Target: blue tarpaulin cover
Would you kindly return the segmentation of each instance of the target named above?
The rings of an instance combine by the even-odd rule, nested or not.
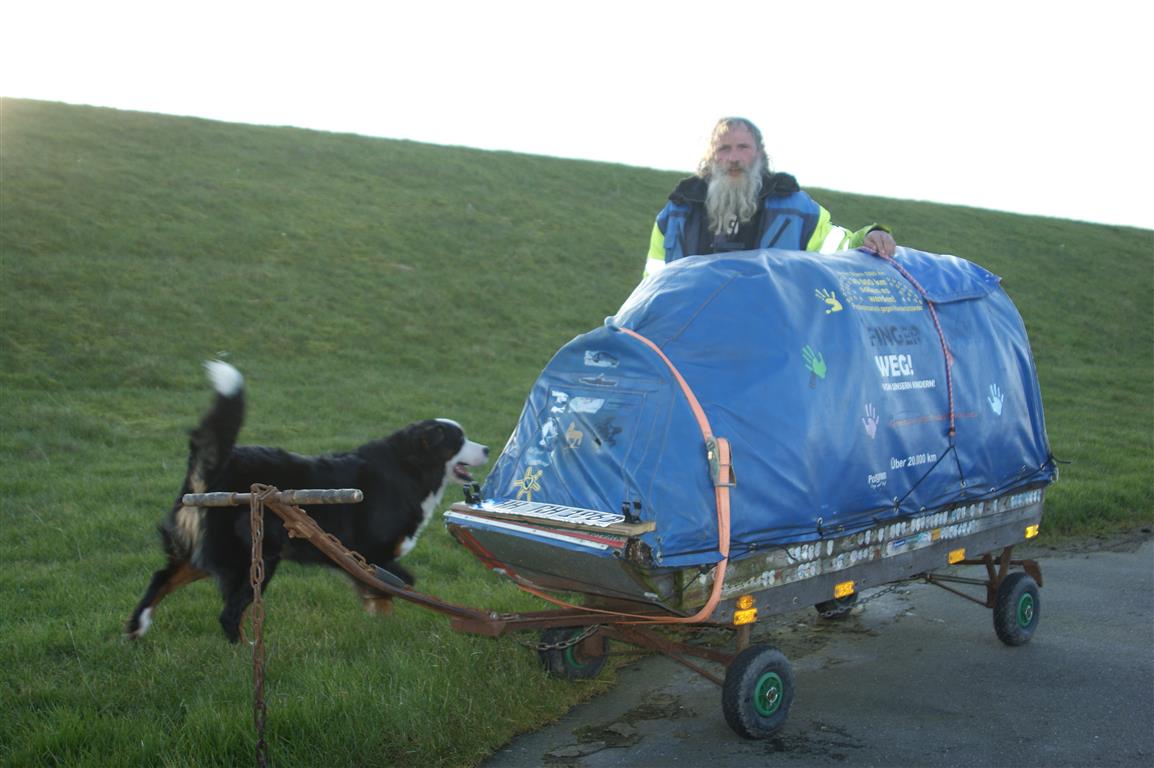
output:
[[[517,426],[481,490],[486,501],[524,500],[619,513],[623,505],[657,527],[642,536],[660,566],[687,567],[719,561],[715,496],[702,433],[670,368],[653,349],[619,329],[630,329],[654,343],[678,370],[702,406],[715,434],[730,441],[736,485],[731,489],[731,558],[765,547],[842,535],[965,500],[987,498],[1054,479],[1035,367],[1022,320],[994,274],[964,259],[899,248],[892,264],[862,250],[829,255],[774,250],[684,258],[645,280],[603,326],[573,339],[556,354],[534,384]]]

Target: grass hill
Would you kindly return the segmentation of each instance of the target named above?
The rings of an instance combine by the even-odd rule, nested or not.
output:
[[[653,217],[680,173],[333,134],[6,99],[0,101],[0,593],[1,763],[27,765],[234,765],[252,756],[248,650],[225,644],[216,625],[217,597],[208,585],[195,585],[164,602],[151,635],[131,646],[120,640],[121,626],[161,559],[154,528],[177,490],[185,459],[185,432],[210,400],[199,362],[223,354],[248,378],[250,409],[243,440],[312,452],[346,449],[418,418],[450,415],[496,451],[512,430],[532,380],[559,346],[614,312],[638,281]],[[1025,319],[1037,359],[1053,450],[1068,463],[1048,495],[1044,534],[1052,539],[1150,525],[1154,516],[1154,322],[1154,235],[1151,231],[810,190],[846,226],[887,221],[903,245],[966,257],[999,274]],[[269,730],[272,760],[283,765],[473,765],[515,733],[548,721],[607,682],[571,685],[541,678],[532,653],[514,643],[455,634],[443,619],[403,604],[387,621],[366,616],[339,575],[286,567],[269,594]],[[512,610],[541,607],[490,576],[434,524],[407,562],[432,593],[479,607]]]

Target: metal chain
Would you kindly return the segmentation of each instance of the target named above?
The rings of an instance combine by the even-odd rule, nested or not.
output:
[[[599,624],[595,624],[589,626],[583,631],[575,636],[552,643],[530,642],[515,638],[516,642],[526,647],[542,652],[556,650],[563,650],[576,645],[592,635],[603,626]]]
[[[263,544],[264,495],[254,492],[250,500],[250,521],[252,536],[252,546],[250,574],[250,581],[253,592],[253,600],[251,606],[251,617],[254,640],[253,650],[254,722],[257,731],[256,762],[259,768],[268,768],[267,743],[265,737],[266,707],[264,691],[265,651],[263,641],[264,608],[262,598],[262,587],[264,579]]]
[[[854,608],[864,606],[882,596],[894,591],[907,582],[896,582],[864,598],[860,598],[856,602],[844,609],[836,609],[818,612],[821,618],[832,618],[844,615]]]

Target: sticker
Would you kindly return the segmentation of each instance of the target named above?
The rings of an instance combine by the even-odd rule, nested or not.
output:
[[[539,502],[512,500],[505,500],[498,503],[487,503],[482,506],[486,511],[503,513],[601,527],[624,523],[625,519],[623,515],[595,510]]]
[[[571,449],[576,449],[580,447],[584,438],[584,433],[576,428],[576,422],[571,422],[565,433],[566,443],[567,447]]]
[[[584,365],[590,367],[615,368],[619,366],[619,361],[613,356],[607,352],[590,350],[586,350],[584,354]]]
[[[513,487],[518,488],[516,498],[521,499],[523,495],[527,501],[532,501],[532,493],[541,490],[539,482],[544,470],[533,471],[532,467],[528,467],[521,479],[513,482]]]
[[[903,312],[922,311],[923,301],[916,291],[908,283],[880,270],[871,270],[866,272],[843,273],[838,276],[842,295],[850,306],[860,311],[881,312]]]
[[[599,411],[605,403],[604,398],[574,397],[569,401],[569,411],[575,413],[595,413]]]
[[[820,352],[815,351],[808,345],[803,348],[802,353],[806,368],[811,372],[810,383],[811,388],[815,387],[817,379],[824,379],[828,371],[826,364],[823,357]]]
[[[815,289],[814,293],[816,297],[824,302],[828,307],[825,311],[826,315],[842,311],[844,307],[834,292],[826,289]]]
[[[878,423],[878,415],[872,403],[867,403],[865,409],[865,416],[861,420],[867,434],[871,439],[875,439]]]
[[[550,419],[542,426],[541,435],[538,445],[547,451],[551,450],[559,432],[559,428],[556,419]]]
[[[1001,415],[1003,408],[1004,400],[1004,396],[996,384],[991,384],[989,388],[990,394],[987,399],[991,409],[997,416]]]
[[[615,425],[613,416],[608,416],[595,423],[595,429],[599,444],[602,440],[610,446],[616,446],[616,436],[622,432],[622,428]]]

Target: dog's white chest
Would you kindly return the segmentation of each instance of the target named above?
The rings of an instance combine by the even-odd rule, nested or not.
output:
[[[406,538],[400,545],[398,557],[403,557],[409,553],[416,545],[418,538],[432,518],[437,507],[440,503],[443,492],[443,487],[441,490],[427,496],[421,504],[422,515],[421,520],[412,536]]]

